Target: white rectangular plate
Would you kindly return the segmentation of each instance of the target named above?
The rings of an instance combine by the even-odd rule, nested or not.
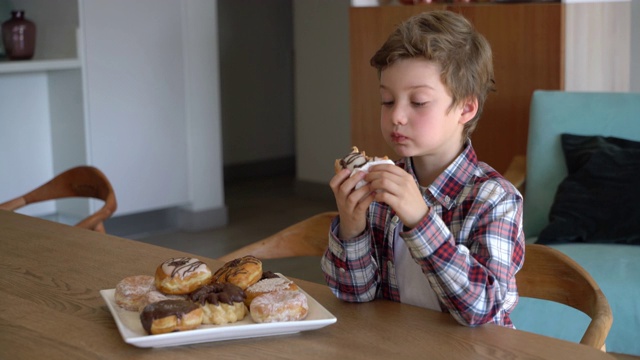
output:
[[[305,293],[308,298],[309,312],[305,320],[287,322],[265,323],[254,323],[249,314],[241,321],[232,324],[220,325],[204,325],[194,330],[155,335],[147,335],[141,324],[138,312],[124,310],[117,305],[114,298],[115,289],[100,290],[100,293],[107,305],[125,342],[138,347],[165,347],[198,343],[247,338],[289,334],[321,328],[336,322],[336,318],[312,297]]]

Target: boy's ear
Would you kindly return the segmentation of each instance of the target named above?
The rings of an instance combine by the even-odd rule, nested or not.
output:
[[[465,100],[462,105],[462,110],[460,120],[460,124],[465,124],[469,121],[474,118],[478,110],[478,102],[477,98],[473,97]]]

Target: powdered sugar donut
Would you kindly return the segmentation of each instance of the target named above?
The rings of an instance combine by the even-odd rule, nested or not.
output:
[[[306,295],[299,291],[277,291],[260,295],[254,298],[250,306],[250,313],[254,322],[261,323],[291,321],[302,320],[308,315],[308,301]]]
[[[255,297],[259,296],[266,293],[280,291],[299,291],[299,287],[292,281],[286,278],[274,274],[273,277],[267,277],[262,279],[256,283],[248,287],[245,291],[246,295],[245,304],[249,306]]]
[[[150,291],[155,290],[154,281],[154,277],[146,275],[137,275],[133,276],[130,276],[123,279],[116,285],[114,297],[117,305],[127,310],[133,311],[137,311],[146,304],[145,297]]]

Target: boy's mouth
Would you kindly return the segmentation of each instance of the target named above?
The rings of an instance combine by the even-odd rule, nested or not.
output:
[[[400,133],[394,132],[391,134],[391,138],[392,142],[396,143],[400,143],[405,142],[408,138]]]

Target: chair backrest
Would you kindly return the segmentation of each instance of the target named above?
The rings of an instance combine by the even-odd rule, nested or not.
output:
[[[613,316],[608,301],[598,285],[588,272],[568,256],[556,249],[541,244],[526,244],[524,265],[516,275],[519,296],[548,300],[566,305],[581,311],[590,317],[591,321],[582,338],[580,343],[602,350],[613,321]]]
[[[332,220],[338,213],[334,211],[329,211],[315,215],[292,225],[266,238],[243,247],[219,258],[217,259],[225,262],[247,255],[252,255],[260,259],[272,259],[301,256],[322,256],[328,245],[328,237],[330,225]]]
[[[553,91],[535,91],[532,97],[526,159],[527,167],[526,173],[525,194],[536,194],[526,197],[524,204],[524,230],[527,238],[537,236],[548,223],[548,217],[557,187],[567,175],[560,137],[563,132],[579,135],[593,135],[612,136],[639,141],[640,135],[640,93],[597,93]]]
[[[95,198],[105,202],[102,208],[80,221],[76,226],[105,233],[105,230],[103,222],[115,212],[117,205],[115,194],[111,184],[108,179],[99,169],[89,166],[79,166],[70,169],[58,175],[48,182],[29,192],[19,197],[0,204],[0,209],[4,210],[13,211],[25,206],[33,203],[64,198],[77,197]]]

